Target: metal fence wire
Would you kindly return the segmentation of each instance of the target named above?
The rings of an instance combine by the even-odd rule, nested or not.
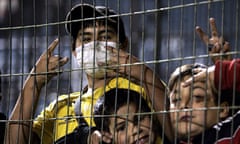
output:
[[[66,0],[0,0],[0,113],[0,139],[1,143],[60,143],[132,143],[206,143],[222,142],[238,144],[240,140],[240,134],[238,128],[240,124],[239,111],[239,79],[240,63],[239,59],[240,50],[239,46],[240,36],[239,22],[240,18],[240,2],[236,0]],[[183,87],[183,82],[190,78],[194,79]],[[204,33],[197,31],[197,25]],[[201,71],[202,77],[195,77]],[[77,9],[83,4],[85,9]],[[120,20],[122,20],[124,29],[122,27]],[[114,13],[106,8],[112,9]]]

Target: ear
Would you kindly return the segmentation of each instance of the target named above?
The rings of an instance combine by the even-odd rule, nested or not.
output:
[[[229,113],[229,106],[228,102],[224,101],[226,102],[223,102],[219,105],[221,106],[220,117],[222,119],[226,119],[224,118],[228,117]]]

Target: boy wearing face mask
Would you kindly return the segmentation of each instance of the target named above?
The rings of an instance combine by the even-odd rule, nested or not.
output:
[[[155,75],[149,68],[143,65],[137,65],[127,66],[126,63],[134,63],[139,61],[133,56],[129,55],[126,51],[128,47],[128,41],[121,18],[113,15],[117,15],[113,11],[105,7],[97,7],[87,4],[80,4],[73,7],[67,16],[66,30],[72,36],[72,52],[81,68],[86,72],[88,84],[86,91],[73,93],[59,96],[57,101],[53,102],[38,115],[34,122],[31,121],[34,110],[38,101],[41,88],[54,76],[58,74],[55,70],[67,63],[68,58],[51,55],[58,42],[56,39],[49,47],[47,51],[43,53],[28,77],[10,118],[8,125],[7,137],[6,139],[7,143],[12,143],[16,142],[23,143],[29,142],[36,143],[52,144],[66,135],[74,131],[77,127],[83,128],[83,137],[88,138],[91,134],[95,125],[92,117],[93,107],[97,99],[106,92],[114,88],[120,88],[133,90],[139,92],[152,106],[157,111],[161,111],[165,110],[165,98],[164,96],[165,86]],[[162,125],[164,120],[164,132],[170,139],[171,133],[170,122],[167,115],[158,114],[158,119]],[[86,138],[80,141],[86,144]],[[48,75],[41,74],[44,72],[49,72]],[[20,119],[20,121],[10,121]],[[135,79],[130,82],[129,79]]]

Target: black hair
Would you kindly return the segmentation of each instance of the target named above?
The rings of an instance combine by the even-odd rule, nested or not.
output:
[[[72,50],[75,50],[75,43],[79,30],[83,29],[90,26],[94,26],[96,22],[97,22],[105,26],[108,26],[114,29],[119,38],[119,43],[123,43],[128,40],[127,39],[125,32],[124,25],[122,20],[120,16],[116,14],[117,13],[113,10],[104,6],[96,6],[88,4],[84,4],[80,3],[82,4],[75,5],[70,11],[67,15],[66,19],[68,22],[65,26],[67,33],[69,33],[72,37]]]
[[[107,92],[101,97],[99,99],[95,105],[94,108],[94,121],[96,125],[97,129],[103,130],[109,132],[109,128],[110,118],[113,114],[117,112],[119,108],[127,104],[133,104],[135,105],[137,109],[135,110],[140,110],[140,112],[151,112],[151,110],[148,105],[144,98],[141,95],[141,94],[135,91],[126,89],[113,89]],[[149,116],[151,115],[143,115],[143,117]]]

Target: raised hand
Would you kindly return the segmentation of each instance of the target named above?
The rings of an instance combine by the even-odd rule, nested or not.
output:
[[[53,55],[53,52],[57,45],[59,41],[57,39],[53,41],[48,48],[40,57],[33,68],[31,72],[31,76],[36,76],[36,81],[38,86],[42,86],[43,85],[47,82],[54,76],[59,72],[60,68],[68,62],[68,58],[67,57],[63,57],[63,58],[57,55]]]
[[[225,55],[221,56],[223,54],[224,54],[230,51],[230,45],[227,41],[226,42],[222,36],[220,38],[219,36],[216,25],[215,20],[214,18],[210,18],[209,20],[211,31],[211,37],[210,37],[198,26],[196,27],[196,31],[199,36],[204,43],[208,46],[209,53],[212,59],[213,63],[214,63],[218,60],[230,60],[232,59],[231,55]],[[216,55],[216,54],[220,54],[220,55]]]

